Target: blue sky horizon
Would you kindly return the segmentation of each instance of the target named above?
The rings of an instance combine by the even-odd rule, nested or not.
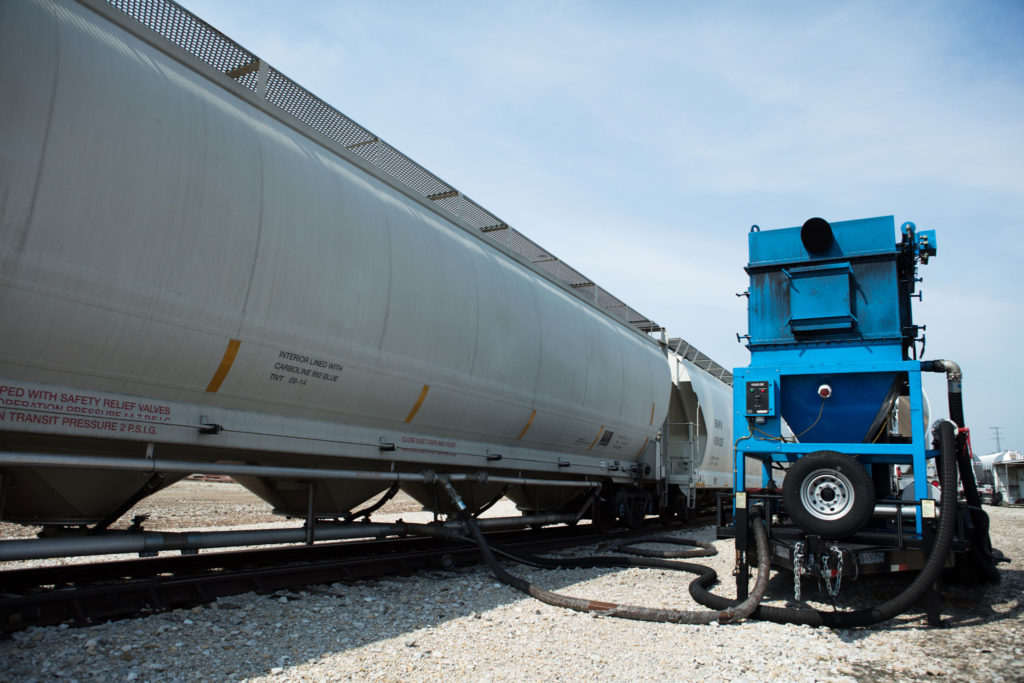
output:
[[[728,367],[746,366],[750,355],[734,336],[746,328],[746,301],[734,295],[746,288],[747,231],[755,223],[766,229],[795,226],[814,215],[837,221],[889,214],[937,232],[938,256],[922,269],[924,297],[915,307],[915,322],[927,325],[926,358],[951,358],[963,366],[966,415],[977,454],[996,451],[995,426],[1003,448],[1024,449],[1024,430],[1009,398],[1024,374],[1013,359],[1013,340],[1024,336],[1020,257],[1024,244],[1024,5],[1018,2],[700,3],[640,2],[377,2],[184,0],[185,7],[399,149],[632,306]],[[926,384],[935,417],[946,414],[943,380],[932,376]]]

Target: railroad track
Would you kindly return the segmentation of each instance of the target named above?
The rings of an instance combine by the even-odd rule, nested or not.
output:
[[[471,543],[455,543],[420,537],[335,542],[306,546],[208,553],[0,571],[0,636],[33,626],[45,626],[70,622],[77,626],[204,604],[223,597],[255,591],[265,593],[308,586],[382,577],[428,569],[453,569],[480,561],[478,549]],[[653,524],[639,529],[603,535],[590,525],[532,530],[492,532],[486,535],[489,541],[524,552],[541,552],[640,536],[665,527]]]

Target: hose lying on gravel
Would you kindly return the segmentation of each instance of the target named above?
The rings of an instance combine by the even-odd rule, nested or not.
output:
[[[496,560],[492,547],[487,544],[475,520],[466,513],[465,505],[449,482],[442,480],[463,521],[495,576],[501,581],[548,604],[587,613],[646,621],[692,624],[729,623],[746,618],[756,609],[767,588],[770,571],[770,562],[767,535],[758,509],[750,511],[758,557],[758,572],[754,587],[747,599],[739,603],[711,610],[683,610],[625,605],[566,596],[537,586],[526,580],[510,573]],[[538,566],[565,568],[609,566],[643,567],[679,570],[699,574],[697,581],[709,586],[717,577],[713,569],[701,565],[662,559],[610,556],[563,559],[536,557],[521,557],[501,548],[501,554],[521,562]],[[673,538],[674,543],[697,544]]]
[[[680,551],[656,551],[635,548],[636,543],[619,545],[617,549],[646,557],[600,556],[566,559],[518,555],[497,545],[488,545],[474,519],[467,514],[465,505],[449,482],[442,480],[464,523],[492,571],[499,580],[546,603],[588,613],[649,621],[694,624],[729,623],[748,617],[776,622],[845,628],[871,625],[886,621],[902,613],[927,592],[941,573],[951,550],[957,517],[955,495],[942,496],[938,529],[932,548],[922,569],[908,587],[894,597],[871,608],[842,612],[824,612],[812,609],[791,609],[759,605],[767,588],[770,571],[770,561],[767,534],[761,519],[763,512],[757,507],[750,509],[750,521],[757,549],[758,571],[754,589],[745,600],[739,601],[712,594],[709,589],[718,576],[713,569],[700,565],[660,558],[709,556],[715,553],[712,545],[694,540],[658,537],[643,541],[698,546],[700,550]],[[693,599],[712,610],[682,610],[622,605],[565,596],[542,588],[510,573],[496,561],[495,552],[521,563],[545,568],[644,567],[686,571],[698,575],[688,587]],[[957,457],[954,424],[944,420],[933,429],[940,452],[941,477],[946,491],[956,491]]]
[[[705,557],[716,555],[717,551],[711,543],[687,538],[679,538],[663,536],[645,538],[638,542],[626,542],[611,546],[613,551],[625,552],[633,555],[657,558],[682,558]],[[642,544],[656,543],[692,546],[696,549],[683,551],[674,551],[656,550],[638,547]]]
[[[941,513],[938,529],[933,547],[922,569],[906,589],[892,598],[871,608],[841,612],[826,612],[810,609],[794,609],[765,606],[759,606],[753,614],[753,618],[782,623],[789,623],[842,628],[873,625],[890,619],[902,613],[925,594],[935,581],[944,567],[951,548],[957,517],[956,511],[957,495],[943,495],[941,499]],[[957,488],[957,469],[954,425],[948,421],[942,421],[935,429],[940,448],[943,490],[956,493]],[[735,600],[714,595],[707,590],[711,583],[702,577],[690,584],[690,595],[699,603],[717,609],[726,609],[735,604]]]

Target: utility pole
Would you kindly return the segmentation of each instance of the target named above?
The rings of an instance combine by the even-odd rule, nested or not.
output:
[[[1002,451],[999,432],[1002,427],[994,426],[989,428],[995,432],[995,437],[997,444],[997,453]]]

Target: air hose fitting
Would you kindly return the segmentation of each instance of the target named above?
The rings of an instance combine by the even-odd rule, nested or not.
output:
[[[962,380],[963,374],[961,368],[956,362],[948,360],[921,361],[921,371],[932,372],[944,372],[947,377],[947,389],[950,418],[958,427],[965,427],[962,393]]]

